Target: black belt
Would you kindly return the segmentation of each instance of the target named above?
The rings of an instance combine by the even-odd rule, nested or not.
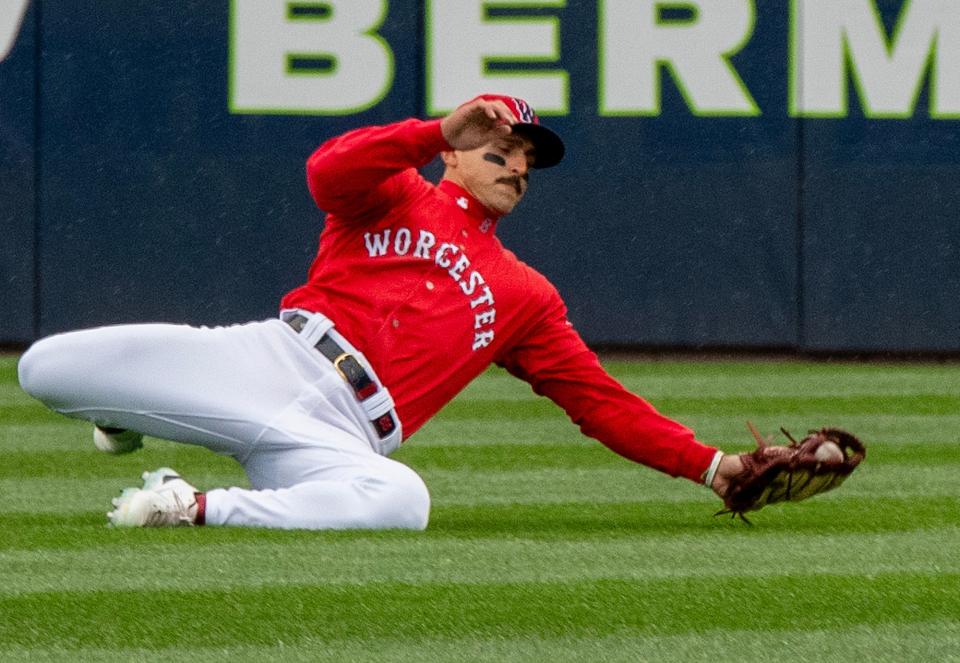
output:
[[[349,384],[358,400],[362,402],[380,391],[378,385],[371,378],[360,362],[353,355],[346,351],[328,334],[324,335],[314,346],[324,357],[331,361],[334,367],[344,380]],[[390,411],[371,421],[380,438],[384,438],[394,432],[396,425]],[[296,314],[285,321],[295,332],[299,333],[303,330],[309,319],[302,315]]]

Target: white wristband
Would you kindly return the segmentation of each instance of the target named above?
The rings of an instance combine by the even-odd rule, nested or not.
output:
[[[719,465],[724,455],[723,452],[718,450],[712,460],[710,465],[704,475],[704,485],[709,488],[712,488],[712,483]]]

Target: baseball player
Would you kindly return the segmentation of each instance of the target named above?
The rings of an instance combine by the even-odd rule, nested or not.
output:
[[[125,489],[107,517],[116,526],[224,525],[281,528],[426,528],[431,503],[427,488],[416,472],[388,456],[493,362],[561,406],[582,431],[624,457],[676,477],[708,485],[722,497],[730,479],[741,470],[742,458],[699,443],[689,429],[663,416],[608,375],[568,321],[563,300],[549,281],[502,246],[496,235],[497,223],[525,196],[532,171],[557,165],[565,154],[562,139],[543,125],[525,100],[485,94],[466,103],[439,121],[414,119],[352,131],[323,143],[307,160],[308,189],[327,217],[308,280],[282,298],[280,318],[218,328],[157,324],[111,326],[56,335],[36,342],[19,361],[22,388],[58,412],[94,422],[94,441],[101,450],[121,454],[141,447],[143,434],[201,446],[236,459],[243,466],[251,486],[199,491],[168,467],[143,474],[143,487]],[[446,169],[438,186],[428,182],[416,171],[440,154]]]

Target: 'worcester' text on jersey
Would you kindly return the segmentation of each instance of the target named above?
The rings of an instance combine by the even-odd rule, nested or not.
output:
[[[431,260],[455,281],[465,296],[469,298],[469,305],[472,312],[475,332],[472,347],[473,352],[490,344],[496,335],[492,325],[496,319],[493,293],[480,272],[471,268],[471,261],[460,246],[447,242],[440,243],[432,256],[430,251],[438,244],[434,234],[424,229],[417,230],[417,239],[414,246],[412,230],[400,226],[391,239],[392,229],[388,228],[379,233],[365,232],[364,237],[365,246],[371,258],[388,255],[401,256],[411,255],[424,260]]]

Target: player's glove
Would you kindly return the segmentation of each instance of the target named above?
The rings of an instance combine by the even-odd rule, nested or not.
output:
[[[740,455],[744,469],[731,479],[724,497],[725,508],[716,515],[730,513],[745,520],[743,513],[760,509],[767,505],[787,501],[800,501],[835,488],[847,478],[865,457],[865,446],[857,437],[843,430],[830,428],[812,431],[798,443],[785,429],[780,429],[792,443],[787,446],[770,446],[752,424],[748,424],[759,446],[751,453]]]

